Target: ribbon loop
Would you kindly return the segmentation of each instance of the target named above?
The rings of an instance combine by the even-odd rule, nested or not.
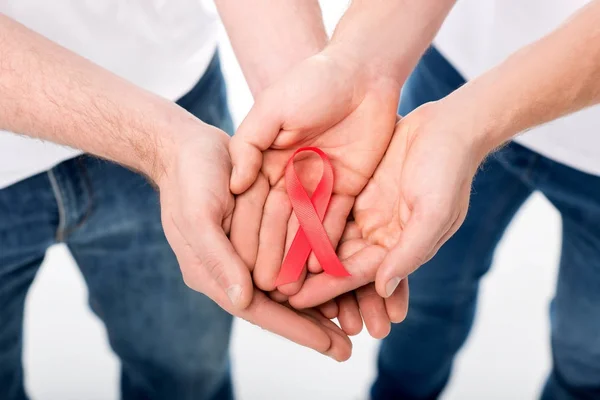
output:
[[[338,258],[326,232],[322,224],[332,194],[334,178],[332,166],[326,154],[317,147],[305,147],[297,150],[289,160],[285,170],[286,189],[300,226],[295,236],[288,252],[284,260],[276,282],[277,286],[297,281],[312,250],[326,273],[339,277],[350,276]],[[306,151],[313,152],[320,156],[323,166],[322,176],[312,196],[308,196],[295,171],[294,160],[296,155]]]

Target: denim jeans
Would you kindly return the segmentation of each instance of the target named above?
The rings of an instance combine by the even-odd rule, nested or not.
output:
[[[228,349],[232,317],[205,296],[190,289],[183,282],[177,261],[165,238],[161,224],[158,195],[145,178],[118,165],[86,155],[66,161],[47,171],[0,190],[0,400],[26,399],[21,361],[23,313],[25,297],[49,246],[61,242],[68,246],[88,286],[90,307],[106,326],[111,347],[121,360],[121,392],[124,399],[229,399],[233,398],[228,357]],[[232,133],[233,127],[227,104],[225,85],[216,55],[205,74],[191,91],[179,100],[180,105],[204,121]]]
[[[372,400],[396,399],[413,400],[437,399],[449,379],[455,355],[467,337],[473,322],[480,278],[490,269],[494,252],[512,218],[533,191],[540,191],[556,207],[562,218],[562,246],[557,287],[550,309],[553,364],[551,373],[541,395],[542,400],[600,399],[600,177],[587,174],[552,161],[515,143],[511,143],[488,159],[474,180],[470,207],[464,224],[433,258],[410,277],[411,294],[408,316],[404,322],[394,326],[390,334],[382,343],[378,359],[379,374],[371,390]],[[429,48],[404,86],[399,112],[403,116],[423,103],[442,98],[464,83],[463,77],[433,48]]]

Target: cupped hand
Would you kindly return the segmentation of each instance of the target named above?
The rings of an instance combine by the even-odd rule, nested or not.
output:
[[[356,65],[327,50],[301,63],[285,76],[262,93],[230,143],[230,150],[234,166],[230,190],[239,195],[233,218],[231,241],[242,258],[253,270],[254,283],[264,291],[275,290],[275,281],[285,254],[298,228],[284,184],[284,170],[289,158],[298,147],[317,146],[328,155],[333,166],[335,181],[330,204],[323,222],[333,247],[337,247],[356,197],[365,186],[384,154],[394,129],[399,89],[396,83],[383,77],[373,77]],[[320,163],[313,157],[298,157],[295,166],[299,177],[309,192],[314,189],[320,177]],[[278,287],[280,291],[289,295],[298,291],[302,284],[303,276],[298,282]],[[320,272],[318,261],[311,255],[308,261],[309,271]]]
[[[408,305],[408,284],[406,280],[402,285],[401,290],[396,290],[392,296],[384,299],[376,292],[374,284],[362,278],[366,275],[373,275],[369,271],[375,271],[385,253],[384,249],[373,246],[367,258],[362,256],[358,258],[359,263],[355,262],[355,254],[359,254],[370,245],[361,238],[361,232],[354,223],[349,223],[345,231],[338,248],[338,255],[353,276],[340,279],[324,274],[320,274],[309,277],[305,283],[308,287],[307,293],[312,291],[313,285],[317,283],[316,296],[309,301],[319,301],[318,296],[336,291],[341,294],[336,299],[339,310],[337,317],[341,327],[347,334],[351,335],[359,332],[364,322],[368,332],[373,338],[382,339],[388,335],[391,329],[391,323],[399,323],[405,318]],[[319,280],[326,278],[328,289],[318,288]],[[359,285],[348,285],[353,281],[357,282],[357,276]],[[300,293],[305,292],[303,287]]]
[[[177,257],[186,284],[193,289],[205,294],[227,311],[263,328],[327,355],[339,361],[347,359],[351,353],[351,342],[342,330],[315,310],[297,311],[276,302],[254,287],[249,270],[227,238],[234,208],[234,198],[229,189],[231,163],[228,151],[229,139],[225,133],[198,121],[190,131],[181,132],[176,143],[172,145],[168,162],[164,162],[165,170],[157,181],[160,191],[163,227],[167,238]]]
[[[342,260],[353,276],[345,278],[337,278],[322,274],[316,275],[307,280],[299,293],[289,299],[290,305],[300,308],[322,303],[341,294],[375,281],[378,294],[384,298],[401,296],[407,300],[408,296],[407,276],[431,258],[445,241],[454,234],[463,222],[467,212],[472,180],[479,165],[487,152],[477,139],[468,122],[460,119],[460,111],[441,101],[422,106],[398,122],[392,141],[375,173],[356,200],[353,210],[354,222],[350,223],[348,229],[358,231],[352,236],[363,248]]]

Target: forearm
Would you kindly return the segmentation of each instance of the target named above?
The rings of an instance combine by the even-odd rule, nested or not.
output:
[[[448,108],[461,109],[464,119],[470,120],[475,129],[470,129],[482,144],[485,151],[493,149],[517,134],[536,126],[600,102],[600,18],[600,1],[596,0],[583,8],[554,32],[517,52],[500,65],[470,82],[442,101]]]
[[[115,161],[146,174],[156,180],[165,167],[162,155],[171,147],[176,136],[202,125],[191,115],[173,103],[143,90],[116,76],[83,58],[57,45],[5,16],[0,15],[0,116],[0,128],[70,146]]]
[[[328,48],[345,55],[348,60],[355,63],[374,77],[393,79],[400,88],[422,54],[430,44],[456,0],[354,0],[346,13],[336,28]]]
[[[228,0],[215,0],[216,4],[238,60],[251,90],[255,96],[299,62],[321,51],[326,44],[328,39],[323,24],[320,7],[317,0],[258,0],[250,1]]]

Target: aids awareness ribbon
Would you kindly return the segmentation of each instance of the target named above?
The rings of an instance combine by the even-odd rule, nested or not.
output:
[[[317,147],[305,147],[297,150],[288,161],[285,172],[286,189],[300,226],[287,253],[276,281],[277,286],[297,281],[312,250],[325,272],[331,275],[341,277],[350,276],[338,258],[325,230],[322,223],[332,194],[334,178],[332,166],[326,154]],[[295,156],[302,152],[313,152],[320,156],[323,166],[322,176],[311,198],[302,185],[295,171],[294,162]]]

